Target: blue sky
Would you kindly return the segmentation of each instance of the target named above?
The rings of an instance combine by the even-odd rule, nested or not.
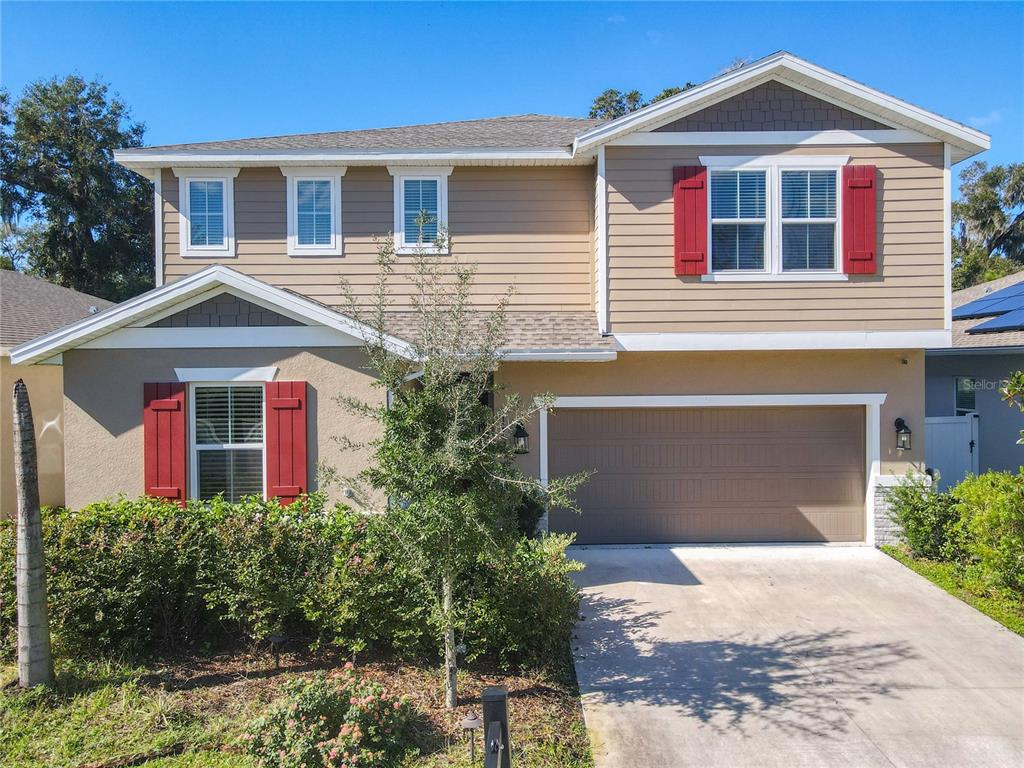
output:
[[[739,56],[755,58],[781,48],[914,103],[993,134],[993,149],[983,157],[993,163],[1024,161],[1024,3],[713,3],[539,3],[335,4],[273,3],[26,3],[2,1],[0,81],[16,95],[30,81],[74,72],[106,81],[146,124],[148,144],[383,126],[532,112],[584,116],[593,97],[607,87],[637,88],[650,95],[665,86],[705,80]]]

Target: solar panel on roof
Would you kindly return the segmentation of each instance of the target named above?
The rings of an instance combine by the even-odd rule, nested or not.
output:
[[[1005,313],[984,322],[968,330],[968,334],[976,334],[1024,329],[1024,307]]]
[[[1022,282],[983,296],[953,310],[953,318],[958,320],[1002,314],[1024,308],[1024,282]]]

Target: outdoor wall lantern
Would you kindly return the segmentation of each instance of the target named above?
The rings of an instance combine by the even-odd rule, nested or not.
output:
[[[894,423],[896,435],[896,447],[898,451],[910,450],[911,446],[911,439],[912,431],[907,425],[903,418],[897,418]]]
[[[512,435],[513,439],[514,453],[519,454],[528,454],[530,449],[529,440],[529,434],[521,424],[516,424]]]

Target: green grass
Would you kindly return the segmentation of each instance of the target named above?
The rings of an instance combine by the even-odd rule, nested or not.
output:
[[[75,766],[137,753],[145,753],[182,743],[190,745],[188,753],[149,762],[150,768],[182,768],[186,766],[255,765],[243,756],[220,754],[218,745],[231,742],[241,733],[248,716],[255,710],[256,701],[230,701],[222,708],[214,708],[211,696],[191,691],[170,693],[142,681],[153,670],[113,663],[81,663],[58,661],[54,687],[23,692],[9,688],[0,695],[0,764],[12,768]],[[3,669],[3,680],[14,677],[13,667]]]
[[[888,555],[933,583],[1019,635],[1024,636],[1024,597],[1006,590],[1000,591],[987,589],[982,585],[971,581],[955,563],[928,560],[913,557],[906,549],[886,544],[880,548]]]
[[[256,768],[256,763],[237,749],[237,739],[268,703],[278,696],[284,682],[298,674],[309,675],[314,668],[330,668],[331,660],[291,657],[279,672],[264,656],[228,655],[166,664],[141,666],[111,662],[58,661],[54,686],[25,692],[11,686],[0,691],[0,765],[4,768],[71,768],[174,747],[185,752],[139,763],[146,768]],[[444,710],[437,670],[417,666],[381,663],[360,665],[361,670],[398,694],[408,694],[431,724],[420,745],[422,756],[409,761],[409,768],[469,767],[469,748],[457,723],[471,711],[479,712],[478,692],[487,685],[504,684],[510,689],[509,705],[516,766],[523,768],[592,768],[590,746],[571,669],[559,675],[494,675],[460,671],[461,705],[455,712]],[[15,678],[15,668],[0,665],[0,684]],[[477,736],[477,758],[479,767],[481,739]]]

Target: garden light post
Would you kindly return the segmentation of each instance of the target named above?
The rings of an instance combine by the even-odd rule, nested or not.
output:
[[[486,687],[481,695],[483,707],[483,721],[485,725],[485,768],[510,768],[510,747],[507,703],[508,693],[506,688],[501,686]]]
[[[461,726],[463,730],[469,732],[471,751],[471,764],[475,764],[475,731],[481,727],[483,721],[477,714],[473,713],[468,716],[461,721]]]

